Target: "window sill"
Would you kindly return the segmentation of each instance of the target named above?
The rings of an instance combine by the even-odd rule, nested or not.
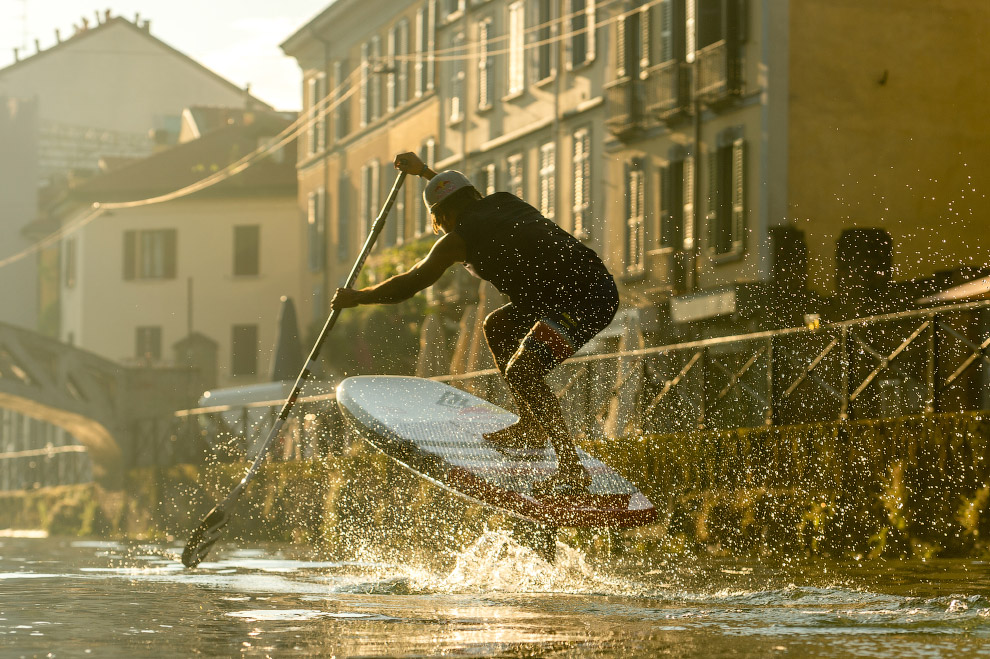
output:
[[[643,268],[638,270],[632,271],[626,270],[619,278],[622,283],[633,283],[645,280],[647,275],[647,269]]]
[[[501,99],[504,102],[510,102],[518,99],[524,95],[525,91],[524,89],[516,91],[510,92],[503,96]]]
[[[709,251],[708,257],[714,265],[723,265],[737,262],[742,260],[745,254],[745,250],[741,248],[724,253],[716,253],[713,251]]]
[[[537,81],[533,83],[533,86],[539,88],[546,88],[555,81],[557,76],[555,71],[548,76]]]
[[[447,126],[452,127],[457,126],[463,122],[465,118],[464,114],[461,114],[455,117],[447,117]]]
[[[594,58],[590,58],[578,63],[572,63],[568,62],[565,66],[567,72],[572,73],[578,72],[583,69],[587,69],[593,64],[595,60]]]

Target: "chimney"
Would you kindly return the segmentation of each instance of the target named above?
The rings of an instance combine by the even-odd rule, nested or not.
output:
[[[112,14],[111,9],[109,9],[109,8],[105,10],[104,15],[105,22],[109,22],[112,18]]]
[[[87,31],[89,28],[89,21],[85,16],[81,18],[81,27],[80,31],[83,32]]]
[[[57,42],[57,43],[61,43],[62,40],[61,37],[60,31],[57,27],[55,30],[55,34]]]
[[[40,53],[42,50],[40,43],[40,39],[35,38],[34,40],[35,50],[36,48],[36,53]]]
[[[134,23],[135,27],[140,25],[140,12],[136,12],[135,14]]]
[[[19,57],[19,50],[21,50],[17,47],[14,47],[13,50],[15,62],[18,62],[20,58]]]
[[[96,25],[101,25],[102,23],[102,19],[101,14],[99,10],[97,10],[93,13],[95,13],[96,23]]]
[[[149,32],[150,34],[150,21],[149,19],[145,19],[142,24],[141,27],[145,32]]]

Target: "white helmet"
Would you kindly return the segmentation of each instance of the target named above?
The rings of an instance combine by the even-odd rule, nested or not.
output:
[[[432,213],[436,206],[455,192],[466,187],[474,187],[467,177],[457,170],[446,170],[435,175],[428,183],[423,193],[424,203]]]

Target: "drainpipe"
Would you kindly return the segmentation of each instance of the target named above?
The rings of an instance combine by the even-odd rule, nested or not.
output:
[[[323,254],[322,280],[321,284],[324,303],[328,304],[331,290],[329,251],[327,243],[327,238],[330,234],[328,221],[329,215],[328,193],[330,189],[329,160],[329,142],[330,136],[329,131],[324,128],[324,143],[321,158],[324,174],[324,188],[323,203],[324,227],[325,231],[323,243],[321,247]],[[311,23],[308,27],[311,35],[323,45],[323,69],[326,91],[330,92],[330,42],[322,38],[316,31]],[[325,121],[325,117],[319,121]]]
[[[700,263],[701,223],[700,219],[701,211],[701,176],[702,114],[704,106],[700,98],[694,98],[693,134],[694,146],[692,155],[693,167],[693,177],[692,200],[693,209],[692,224],[692,249],[688,256],[689,260],[689,266],[687,270],[687,291],[694,294],[700,287]]]

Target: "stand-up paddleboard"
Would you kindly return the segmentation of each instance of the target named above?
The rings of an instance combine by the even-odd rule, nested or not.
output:
[[[579,458],[591,475],[592,481],[587,494],[538,498],[532,492],[533,484],[554,474],[557,468],[556,455],[551,447],[532,450],[500,451],[483,438],[483,434],[499,430],[515,422],[517,416],[478,397],[438,382],[419,378],[394,376],[361,376],[344,379],[337,387],[337,402],[344,415],[363,438],[412,471],[435,482],[458,495],[502,510],[529,521],[552,527],[635,527],[655,521],[655,507],[638,489],[603,462],[578,449]]]

